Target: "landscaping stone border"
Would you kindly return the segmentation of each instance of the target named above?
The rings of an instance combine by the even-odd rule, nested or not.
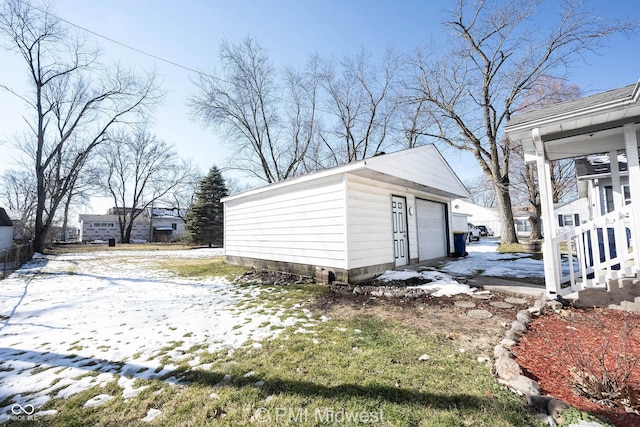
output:
[[[532,322],[533,318],[544,314],[544,309],[548,308],[555,312],[559,311],[562,307],[562,303],[556,300],[549,300],[543,295],[535,301],[532,307],[518,311],[516,318],[510,325],[506,325],[507,329],[502,340],[494,349],[494,364],[493,371],[499,383],[507,387],[515,393],[525,397],[528,405],[537,411],[538,418],[547,425],[554,426],[565,423],[562,413],[571,406],[567,402],[547,396],[541,395],[538,382],[523,375],[522,370],[510,349],[516,346],[522,336],[526,333],[528,325]]]

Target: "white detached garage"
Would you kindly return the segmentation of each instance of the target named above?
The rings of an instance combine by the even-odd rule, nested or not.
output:
[[[352,283],[372,277],[386,270],[446,256],[453,252],[453,231],[451,217],[451,199],[469,196],[468,192],[434,145],[425,146],[377,156],[331,169],[294,178],[224,198],[224,244],[226,262],[238,265],[272,269],[307,275],[329,274],[339,281]]]

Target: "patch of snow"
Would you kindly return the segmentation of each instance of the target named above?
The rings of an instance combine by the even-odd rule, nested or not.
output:
[[[106,394],[100,394],[90,399],[83,405],[85,408],[89,408],[98,406],[103,404],[107,402],[113,398],[114,397]]]
[[[144,388],[133,388],[133,380],[166,377],[182,362],[198,364],[198,353],[190,350],[193,346],[203,346],[209,353],[227,349],[230,357],[233,350],[249,342],[275,337],[282,330],[260,327],[264,324],[287,326],[314,320],[300,305],[297,309],[284,311],[264,310],[259,305],[250,309],[240,308],[243,302],[259,300],[264,288],[257,286],[238,287],[221,277],[192,280],[178,277],[171,272],[157,267],[159,259],[205,259],[224,254],[223,249],[205,249],[177,251],[99,251],[52,256],[36,254],[33,259],[3,281],[0,287],[0,313],[10,316],[0,322],[0,401],[6,401],[8,406],[0,407],[0,422],[6,421],[12,404],[42,406],[49,400],[52,391],[57,391],[55,398],[67,398],[95,386],[105,385],[119,377],[125,398],[132,397]],[[163,357],[170,357],[173,363],[164,364]],[[177,384],[179,379],[172,378],[164,382]],[[170,345],[174,347],[169,351],[162,350]]]
[[[152,408],[150,409],[149,409],[145,417],[141,419],[141,421],[146,422],[150,422],[154,420],[155,418],[161,414],[161,411],[157,409],[153,408]]]

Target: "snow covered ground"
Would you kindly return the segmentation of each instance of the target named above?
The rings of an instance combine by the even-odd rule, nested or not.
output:
[[[412,278],[425,278],[425,284],[412,287],[434,291],[431,296],[450,296],[463,293],[470,294],[474,292],[474,288],[458,282],[454,277],[481,275],[496,277],[515,277],[524,278],[531,277],[544,278],[544,268],[543,261],[534,259],[528,254],[516,254],[512,253],[504,254],[496,252],[499,242],[495,240],[484,240],[467,244],[468,257],[458,258],[446,262],[434,272],[431,268],[417,269],[409,269],[402,271],[386,271],[379,279],[391,281],[396,280],[406,280]]]
[[[146,252],[110,251],[62,255],[49,257],[37,256],[32,261],[0,283],[0,402],[9,400],[9,406],[0,407],[0,423],[10,417],[16,403],[31,412],[49,400],[49,394],[56,389],[55,397],[65,398],[96,385],[111,382],[117,373],[125,393],[135,393],[131,388],[134,378],[161,377],[175,369],[175,365],[163,365],[162,358],[168,355],[176,364],[185,359],[194,367],[200,363],[189,350],[192,346],[205,344],[209,352],[240,346],[251,339],[256,341],[278,334],[271,328],[259,327],[266,322],[276,326],[313,322],[308,311],[301,308],[292,314],[273,310],[259,311],[260,307],[249,309],[238,307],[239,303],[254,300],[263,292],[270,292],[267,288],[235,286],[222,277],[199,281],[182,279],[151,266],[159,258],[204,258],[220,255],[220,251],[203,249],[188,251],[152,251]],[[97,376],[85,375],[92,371],[100,372]]]
[[[240,303],[258,300],[262,292],[278,292],[265,287],[236,286],[222,277],[196,281],[177,277],[171,273],[154,267],[158,259],[206,258],[222,254],[220,250],[203,249],[187,251],[110,251],[34,257],[32,261],[0,283],[0,401],[10,402],[0,409],[0,423],[9,418],[16,404],[31,412],[48,401],[52,392],[54,397],[65,398],[96,385],[111,382],[117,374],[125,397],[136,394],[133,384],[135,378],[155,378],[165,376],[186,360],[192,366],[199,366],[197,353],[189,350],[196,345],[206,345],[204,349],[213,352],[274,336],[278,331],[259,326],[266,323],[285,326],[299,324],[305,327],[323,319],[314,319],[309,311],[301,307],[288,312],[252,305],[251,309],[243,308]],[[458,275],[484,274],[495,276],[539,277],[543,275],[542,262],[523,255],[496,254],[497,242],[488,240],[467,246],[469,257],[448,262],[438,271],[388,271],[384,277],[395,280],[417,275],[431,281],[423,287],[439,289],[436,295],[450,295],[474,290],[452,278]],[[164,365],[162,359],[167,356],[176,364]],[[99,375],[86,375],[96,371]]]

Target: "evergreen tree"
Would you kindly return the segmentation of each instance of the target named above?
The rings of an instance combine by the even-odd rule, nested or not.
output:
[[[209,172],[200,182],[195,194],[195,202],[189,209],[185,218],[185,226],[187,230],[190,241],[199,244],[208,244],[210,248],[211,246],[223,246],[223,205],[220,200],[228,195],[228,191],[223,177],[217,167],[213,166]]]

